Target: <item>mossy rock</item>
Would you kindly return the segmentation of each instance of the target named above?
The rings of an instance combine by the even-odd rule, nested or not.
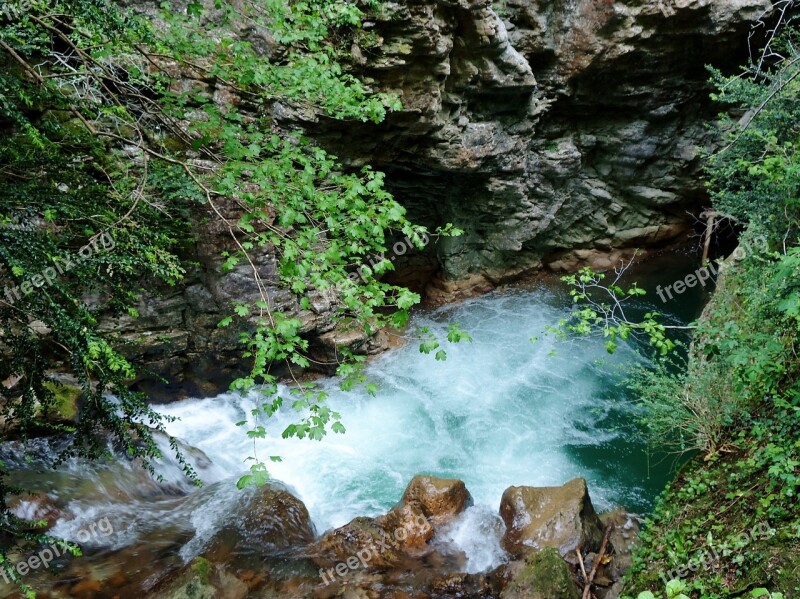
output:
[[[504,591],[500,594],[501,599],[579,599],[578,589],[573,581],[569,567],[555,548],[547,548],[527,556],[521,569]]]
[[[549,547],[557,548],[562,556],[572,555],[576,549],[581,548],[597,551],[602,543],[605,532],[592,504],[585,479],[577,478],[559,487],[542,487],[512,486],[505,490],[501,499],[500,514],[506,526],[506,532],[502,540],[503,547],[513,556],[520,557],[530,552]]]
[[[187,565],[170,575],[164,580],[148,595],[146,599],[243,599],[247,594],[248,590],[246,584],[219,566],[216,566],[206,558],[197,557]]]
[[[65,384],[48,382],[44,385],[54,394],[57,411],[56,413],[59,419],[63,421],[72,421],[76,418],[78,411],[78,402],[82,394],[82,390],[80,388]]]
[[[148,599],[193,599],[216,599],[221,595],[210,581],[213,566],[203,558],[199,557],[195,559],[184,568],[159,586],[156,591],[150,595]]]

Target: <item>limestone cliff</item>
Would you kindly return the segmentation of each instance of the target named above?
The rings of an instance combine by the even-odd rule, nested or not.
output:
[[[559,270],[587,262],[601,268],[631,248],[663,244],[679,238],[706,199],[699,176],[699,147],[711,143],[705,125],[715,111],[708,97],[706,64],[730,70],[747,61],[747,33],[752,21],[772,4],[767,0],[519,0],[412,0],[388,3],[364,25],[368,34],[352,47],[353,67],[374,89],[399,93],[405,107],[378,126],[338,122],[285,104],[273,106],[274,121],[287,128],[302,128],[351,166],[368,162],[388,173],[388,185],[415,220],[431,226],[451,222],[465,230],[465,236],[432,243],[426,254],[398,260],[399,278],[427,291],[435,299],[447,299],[462,290],[478,290],[544,267]],[[218,391],[217,385],[196,389],[186,386],[192,379],[226,383],[239,368],[235,335],[214,328],[231,299],[245,299],[254,292],[245,268],[224,277],[218,273],[219,251],[227,246],[226,232],[203,226],[198,228],[197,261],[201,265],[191,285],[163,300],[142,302],[143,320],[112,324],[130,339],[146,342],[137,353],[184,392],[199,393]],[[312,310],[301,314],[322,352],[335,342],[326,299],[321,297]],[[257,264],[267,281],[274,272],[272,256],[264,255]],[[298,311],[292,297],[275,287],[277,304]],[[269,34],[255,32],[266,51],[270,51]],[[222,90],[212,90],[217,101],[234,101]],[[364,339],[348,340],[368,351]]]
[[[733,69],[747,61],[747,28],[771,3],[767,0],[503,0],[492,5],[486,0],[391,2],[368,26],[379,40],[373,48],[352,48],[375,87],[399,93],[406,108],[375,130],[338,129],[335,123],[315,123],[321,140],[357,162],[367,161],[389,172],[392,190],[425,224],[455,223],[468,234],[436,247],[443,279],[462,279],[475,274],[493,281],[530,269],[567,266],[575,257],[597,258],[597,252],[657,244],[680,236],[705,198],[698,175],[698,147],[709,144],[705,124],[716,112],[709,99],[707,64]]]

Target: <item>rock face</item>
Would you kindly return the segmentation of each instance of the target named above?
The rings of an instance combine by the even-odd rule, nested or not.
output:
[[[668,242],[687,229],[687,213],[705,199],[698,176],[698,146],[709,142],[704,123],[719,111],[709,102],[705,63],[735,69],[747,53],[747,31],[751,21],[771,4],[768,0],[663,0],[648,2],[621,0],[505,0],[496,4],[486,0],[388,2],[384,11],[368,24],[380,41],[375,47],[358,49],[365,75],[380,89],[398,93],[406,108],[377,129],[366,129],[360,137],[349,123],[346,132],[330,122],[311,131],[355,163],[368,161],[389,172],[389,184],[414,217],[428,224],[454,223],[467,231],[464,237],[439,242],[435,248],[443,280],[462,280],[472,275],[493,283],[561,260],[562,255],[576,249],[606,251]]]
[[[185,286],[161,290],[159,297],[144,297],[136,307],[140,318],[123,317],[103,322],[102,329],[115,332],[131,345],[121,348],[126,354],[167,380],[166,384],[154,377],[144,376],[136,384],[136,389],[143,391],[157,402],[166,402],[189,397],[203,397],[217,394],[227,389],[232,380],[247,373],[249,365],[242,360],[242,348],[237,330],[216,326],[223,317],[230,314],[234,302],[255,302],[261,297],[248,266],[239,266],[224,275],[221,268],[223,252],[233,250],[233,240],[217,220],[197,215],[195,255],[189,257],[198,265],[188,276]],[[372,353],[380,350],[382,339],[378,336],[371,338],[362,332],[336,330],[332,317],[334,306],[329,297],[321,293],[312,298],[310,309],[302,310],[297,300],[289,291],[279,286],[275,256],[266,253],[257,253],[254,263],[267,287],[269,297],[274,306],[300,319],[303,323],[300,332],[316,341],[310,350],[321,361],[328,360],[339,344],[357,353]],[[239,215],[231,208],[222,214],[236,221]]]
[[[557,549],[562,557],[577,549],[597,551],[602,543],[604,532],[601,522],[593,508],[584,478],[577,478],[561,487],[510,487],[505,491],[501,500],[500,513],[506,527],[506,533],[503,538],[503,547],[514,556],[519,556],[548,547]]]
[[[573,269],[587,263],[603,269],[638,247],[670,243],[685,231],[706,196],[698,176],[698,146],[711,143],[704,125],[719,109],[708,100],[706,63],[733,70],[746,61],[748,29],[752,20],[771,4],[769,0],[511,0],[390,0],[365,23],[373,45],[352,48],[354,70],[375,90],[398,93],[405,107],[379,126],[337,122],[281,103],[273,107],[273,122],[301,129],[353,166],[368,162],[388,173],[387,183],[413,219],[433,227],[450,221],[465,231],[465,236],[432,242],[425,253],[396,259],[396,280],[428,290],[428,296],[442,302],[466,292],[474,294],[541,268]],[[157,301],[145,299],[138,308],[142,319],[107,324],[142,347],[130,352],[171,381],[171,387],[143,380],[140,387],[158,399],[217,393],[243,370],[235,331],[215,328],[233,300],[248,301],[257,293],[245,265],[225,276],[219,275],[220,252],[231,248],[226,232],[212,220],[210,225],[198,220],[195,261],[200,265],[188,285]],[[276,305],[302,318],[304,331],[322,358],[335,344],[330,299],[320,295],[305,312],[277,285],[274,258],[267,253],[257,257],[256,264]],[[379,350],[365,336],[343,335],[350,348],[365,353]],[[233,101],[207,81],[188,83],[203,85],[219,102]],[[252,40],[267,53],[274,44],[266,37]],[[237,220],[236,208],[222,205],[225,215]]]

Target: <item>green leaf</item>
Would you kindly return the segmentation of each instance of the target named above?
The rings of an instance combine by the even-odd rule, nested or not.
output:
[[[187,6],[186,12],[189,16],[198,17],[202,16],[203,12],[203,7],[202,3],[198,2],[190,2]]]

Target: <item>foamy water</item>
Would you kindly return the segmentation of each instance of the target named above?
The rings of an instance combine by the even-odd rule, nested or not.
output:
[[[445,346],[449,357],[444,363],[420,352],[415,341],[371,361],[366,374],[381,387],[376,398],[361,391],[342,393],[334,380],[320,383],[330,392],[329,406],[340,412],[348,433],[342,435],[330,434],[321,441],[281,439],[281,431],[298,417],[288,408],[267,421],[268,438],[256,442],[255,451],[262,460],[278,454],[284,461],[268,464],[271,475],[290,486],[306,504],[319,531],[339,526],[359,515],[379,515],[399,501],[408,482],[419,473],[465,480],[477,507],[445,533],[450,542],[468,552],[471,570],[481,570],[501,560],[496,513],[502,493],[509,485],[558,486],[577,476],[587,477],[594,502],[601,509],[620,505],[633,509],[646,509],[663,482],[663,473],[649,473],[644,445],[629,433],[635,410],[620,385],[623,370],[618,367],[638,358],[626,347],[609,357],[599,338],[560,343],[548,338],[530,341],[564,315],[563,300],[544,290],[495,294],[414,319],[414,326],[426,326],[444,338],[447,324],[457,322],[475,338],[473,342]],[[167,427],[170,433],[207,453],[214,463],[233,475],[244,473],[255,447],[236,422],[256,423],[250,411],[263,400],[256,391],[244,396],[231,393],[212,398],[157,406],[158,411],[180,419]]]
[[[185,448],[206,486],[197,490],[183,477],[179,463],[169,457],[157,468],[164,481],[155,482],[137,465],[120,458],[102,464],[71,460],[54,472],[28,470],[24,475],[24,486],[46,490],[67,509],[51,533],[73,541],[98,519],[107,518],[115,533],[91,540],[101,549],[118,549],[139,542],[172,545],[180,538],[179,557],[186,561],[203,552],[212,536],[241,516],[252,491],[238,491],[234,484],[250,465],[245,459],[255,453],[268,463],[272,477],[285,483],[307,506],[318,532],[344,524],[359,515],[381,515],[398,502],[412,477],[420,473],[464,480],[476,504],[433,539],[442,551],[461,551],[467,555],[466,570],[478,573],[506,559],[499,542],[504,529],[497,513],[502,492],[510,485],[557,486],[579,476],[587,478],[595,507],[647,510],[667,479],[667,464],[651,471],[644,444],[631,426],[638,412],[621,384],[627,366],[642,358],[623,345],[613,357],[606,354],[602,338],[560,342],[544,337],[534,343],[530,340],[565,315],[567,299],[544,289],[498,293],[413,318],[413,327],[427,326],[444,340],[448,323],[457,322],[474,337],[473,343],[445,344],[448,358],[444,363],[420,352],[414,340],[371,361],[366,375],[381,388],[375,398],[360,390],[343,393],[334,379],[319,382],[330,392],[329,406],[341,413],[347,434],[330,434],[321,441],[281,439],[281,432],[298,417],[289,407],[266,421],[256,421],[251,411],[265,399],[256,390],[246,395],[228,393],[212,398],[182,401],[154,408],[179,419],[167,425],[168,432],[207,455]],[[266,425],[269,435],[254,445],[237,421]],[[44,460],[56,453],[47,441],[35,441],[27,452]],[[2,458],[15,467],[25,468],[24,454],[8,445]],[[273,454],[283,457],[279,464],[267,461]],[[161,439],[165,455],[170,455],[166,440]],[[35,506],[22,504],[22,512]]]

